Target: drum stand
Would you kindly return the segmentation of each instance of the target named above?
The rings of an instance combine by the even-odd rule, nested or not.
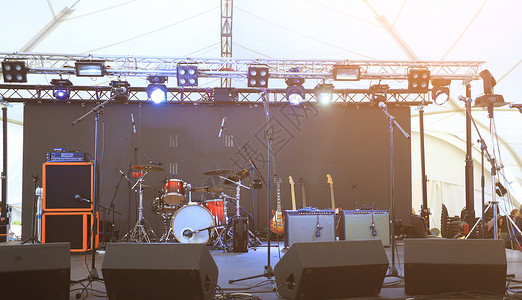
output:
[[[170,225],[172,219],[173,213],[161,213],[162,219],[163,217],[164,232],[162,236],[159,241],[160,242],[167,242],[172,239],[175,239],[174,232],[173,228]]]
[[[137,185],[139,188],[139,216],[136,224],[133,229],[122,238],[122,240],[126,239],[130,239],[130,242],[142,242],[149,243],[151,242],[151,238],[148,233],[145,227],[145,223],[149,228],[154,240],[155,239],[155,235],[150,225],[143,215],[143,177],[149,172],[145,172],[137,181],[131,189],[134,189]]]

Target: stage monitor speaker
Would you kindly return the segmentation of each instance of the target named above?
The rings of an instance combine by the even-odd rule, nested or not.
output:
[[[386,210],[343,210],[341,213],[341,229],[340,240],[357,240],[376,239],[380,239],[385,247],[390,245],[389,223],[389,212]]]
[[[212,299],[215,293],[218,277],[218,268],[205,244],[164,244],[108,243],[102,266],[102,272],[109,299]]]
[[[70,247],[68,243],[41,244],[19,244],[13,245],[8,243],[0,244],[0,299],[69,299],[70,279]]]
[[[404,273],[406,294],[413,295],[431,295],[451,292],[484,291],[504,294],[505,290],[507,265],[503,240],[473,240],[439,239],[404,239]]]
[[[274,271],[276,282],[280,295],[286,298],[303,300],[308,299],[326,299],[368,296],[379,294],[388,268],[388,260],[383,246],[380,240],[366,240],[362,241],[317,242],[309,243],[295,243],[275,266]]]
[[[83,252],[91,249],[91,242],[92,216],[90,212],[70,212],[58,213],[55,212],[51,213],[44,213],[42,216],[42,243],[69,242],[70,246],[72,252]],[[96,244],[97,246],[99,241],[99,234],[95,234]]]
[[[327,242],[336,240],[335,217],[335,212],[332,210],[284,210],[284,244],[287,249],[297,242]]]
[[[42,207],[44,211],[52,212],[53,211],[88,211],[92,210],[92,206],[90,202],[82,201],[81,198],[92,201],[93,197],[93,163],[56,163],[48,162],[43,164],[43,194]]]

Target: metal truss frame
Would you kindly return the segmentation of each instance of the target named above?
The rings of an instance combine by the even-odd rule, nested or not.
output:
[[[66,100],[56,100],[53,95],[53,86],[49,85],[0,84],[0,94],[6,101],[11,102],[54,103],[79,103],[104,101],[110,98],[111,86],[73,86],[70,90],[70,98]],[[235,90],[237,96],[234,101],[228,101],[215,102],[214,97],[214,89],[208,88],[168,88],[167,99],[166,103],[175,104],[191,103],[198,104],[250,104],[263,102],[263,93],[267,93],[270,103],[286,103],[286,89],[261,89],[247,88]],[[402,89],[390,89],[387,93],[387,103],[402,106],[413,106],[430,103],[426,93],[415,93]],[[368,89],[341,89],[333,91],[332,103],[355,104],[371,104],[372,91]],[[130,87],[128,103],[152,103],[147,97],[146,88]],[[305,102],[318,103],[314,89],[306,89],[305,94]]]
[[[188,58],[100,55],[43,54],[37,53],[0,53],[0,60],[25,60],[29,74],[75,75],[75,62],[79,60],[103,60],[105,64],[105,75],[121,77],[146,77],[150,75],[160,75],[175,77],[178,64],[190,63],[198,65],[198,78],[246,79],[249,65],[267,65],[269,69],[271,79],[283,79],[296,76],[306,79],[315,79],[325,82],[333,82],[333,68],[337,65],[359,65],[361,70],[360,80],[407,80],[409,68],[420,67],[429,69],[433,78],[444,78],[452,80],[463,80],[463,85],[480,78],[479,73],[484,62],[480,61],[363,61],[341,60],[286,60],[264,59],[235,59],[227,57],[217,58]],[[0,94],[8,101],[26,101],[57,102],[52,95],[52,86],[40,85],[0,84]],[[167,102],[175,103],[186,102],[196,102],[200,103],[213,102],[213,87],[185,88],[168,88]],[[110,87],[96,86],[73,86],[69,102],[80,101],[100,101],[108,99]],[[411,92],[405,89],[388,89],[387,101],[401,105],[415,105],[428,102],[427,93]],[[371,103],[371,92],[366,89],[340,89],[333,91],[333,102],[346,103]],[[261,90],[237,87],[237,103],[262,102]],[[131,87],[129,101],[148,103],[142,99],[147,99],[145,87]],[[285,102],[285,89],[267,89],[266,92],[274,95],[272,102]],[[317,101],[313,90],[306,89],[306,101],[311,102]],[[292,72],[297,67],[299,72]]]

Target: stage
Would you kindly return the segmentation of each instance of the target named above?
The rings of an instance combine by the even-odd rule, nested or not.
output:
[[[281,299],[274,290],[275,283],[271,284],[266,277],[262,277],[236,282],[230,285],[228,281],[263,274],[264,268],[267,264],[267,249],[266,244],[256,248],[251,248],[245,253],[224,252],[220,250],[210,250],[211,254],[218,267],[219,272],[218,285],[229,297],[225,299]],[[369,298],[390,299],[397,299],[414,298],[405,294],[404,283],[399,277],[386,277],[379,296]],[[78,280],[87,277],[88,270],[91,266],[91,253],[85,254],[73,254],[71,258],[71,280]],[[522,252],[514,250],[506,249],[507,269],[507,274],[514,274],[514,280],[522,280]],[[89,290],[88,295],[84,294],[81,299],[106,299],[104,283],[95,282],[93,286],[96,291]],[[270,249],[270,263],[273,268],[288,249],[283,249],[283,243],[275,244]],[[396,249],[395,262],[399,275],[404,275],[403,263],[404,259],[403,242],[398,240]],[[101,268],[106,251],[98,251],[96,258],[97,268],[101,277]],[[471,293],[460,295],[459,299],[485,298],[484,294]],[[71,287],[70,299],[76,299],[76,294],[81,285],[77,284]],[[439,299],[450,298],[450,295],[438,295],[434,296],[422,296],[423,299]],[[385,251],[391,265],[391,247],[385,247]],[[512,282],[508,288],[516,291],[519,283]],[[241,293],[241,297],[234,298],[229,295],[233,293]],[[172,299],[176,299],[177,290],[172,290]],[[259,298],[249,298],[244,295],[249,294]],[[501,299],[499,295],[491,299]],[[169,259],[177,260],[175,256]],[[216,293],[217,297],[221,293]]]

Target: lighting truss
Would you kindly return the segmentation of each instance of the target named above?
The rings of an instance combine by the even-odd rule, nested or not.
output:
[[[57,54],[27,53],[0,53],[0,60],[11,60],[16,59],[26,61],[29,74],[51,74],[74,75],[75,71],[74,65],[76,61],[85,60],[99,60],[105,62],[107,76],[133,76],[144,77],[151,75],[176,76],[176,66],[181,63],[190,63],[198,65],[198,74],[200,78],[247,78],[248,65],[263,64],[269,67],[270,78],[286,78],[292,75],[297,75],[306,79],[333,79],[333,66],[338,65],[358,65],[361,69],[360,80],[402,80],[407,79],[408,69],[412,67],[426,67],[431,72],[431,78],[445,78],[453,80],[462,80],[467,82],[478,79],[483,61],[376,61],[328,60],[287,60],[265,59],[235,59],[226,57],[220,58],[188,58],[101,55],[79,55]],[[297,74],[289,71],[296,68],[301,71]]]
[[[0,95],[10,102],[43,103],[51,103],[56,102],[53,96],[53,85],[24,85],[0,84]],[[191,103],[198,104],[214,104],[213,89],[205,88],[168,88],[166,103],[173,104]],[[262,92],[264,91],[269,94],[268,100],[272,103],[286,103],[286,89],[266,89],[236,88],[237,96],[236,104],[242,104],[251,105],[263,102]],[[110,86],[70,86],[70,96],[67,102],[74,103],[98,102],[108,100],[112,89]],[[371,101],[373,91],[369,89],[333,89],[331,103],[366,105],[373,105]],[[429,93],[414,93],[404,89],[388,89],[386,103],[401,106],[416,106],[429,101]],[[129,87],[128,103],[150,103],[147,99],[146,87]],[[305,103],[318,103],[315,94],[315,89],[305,89]]]

